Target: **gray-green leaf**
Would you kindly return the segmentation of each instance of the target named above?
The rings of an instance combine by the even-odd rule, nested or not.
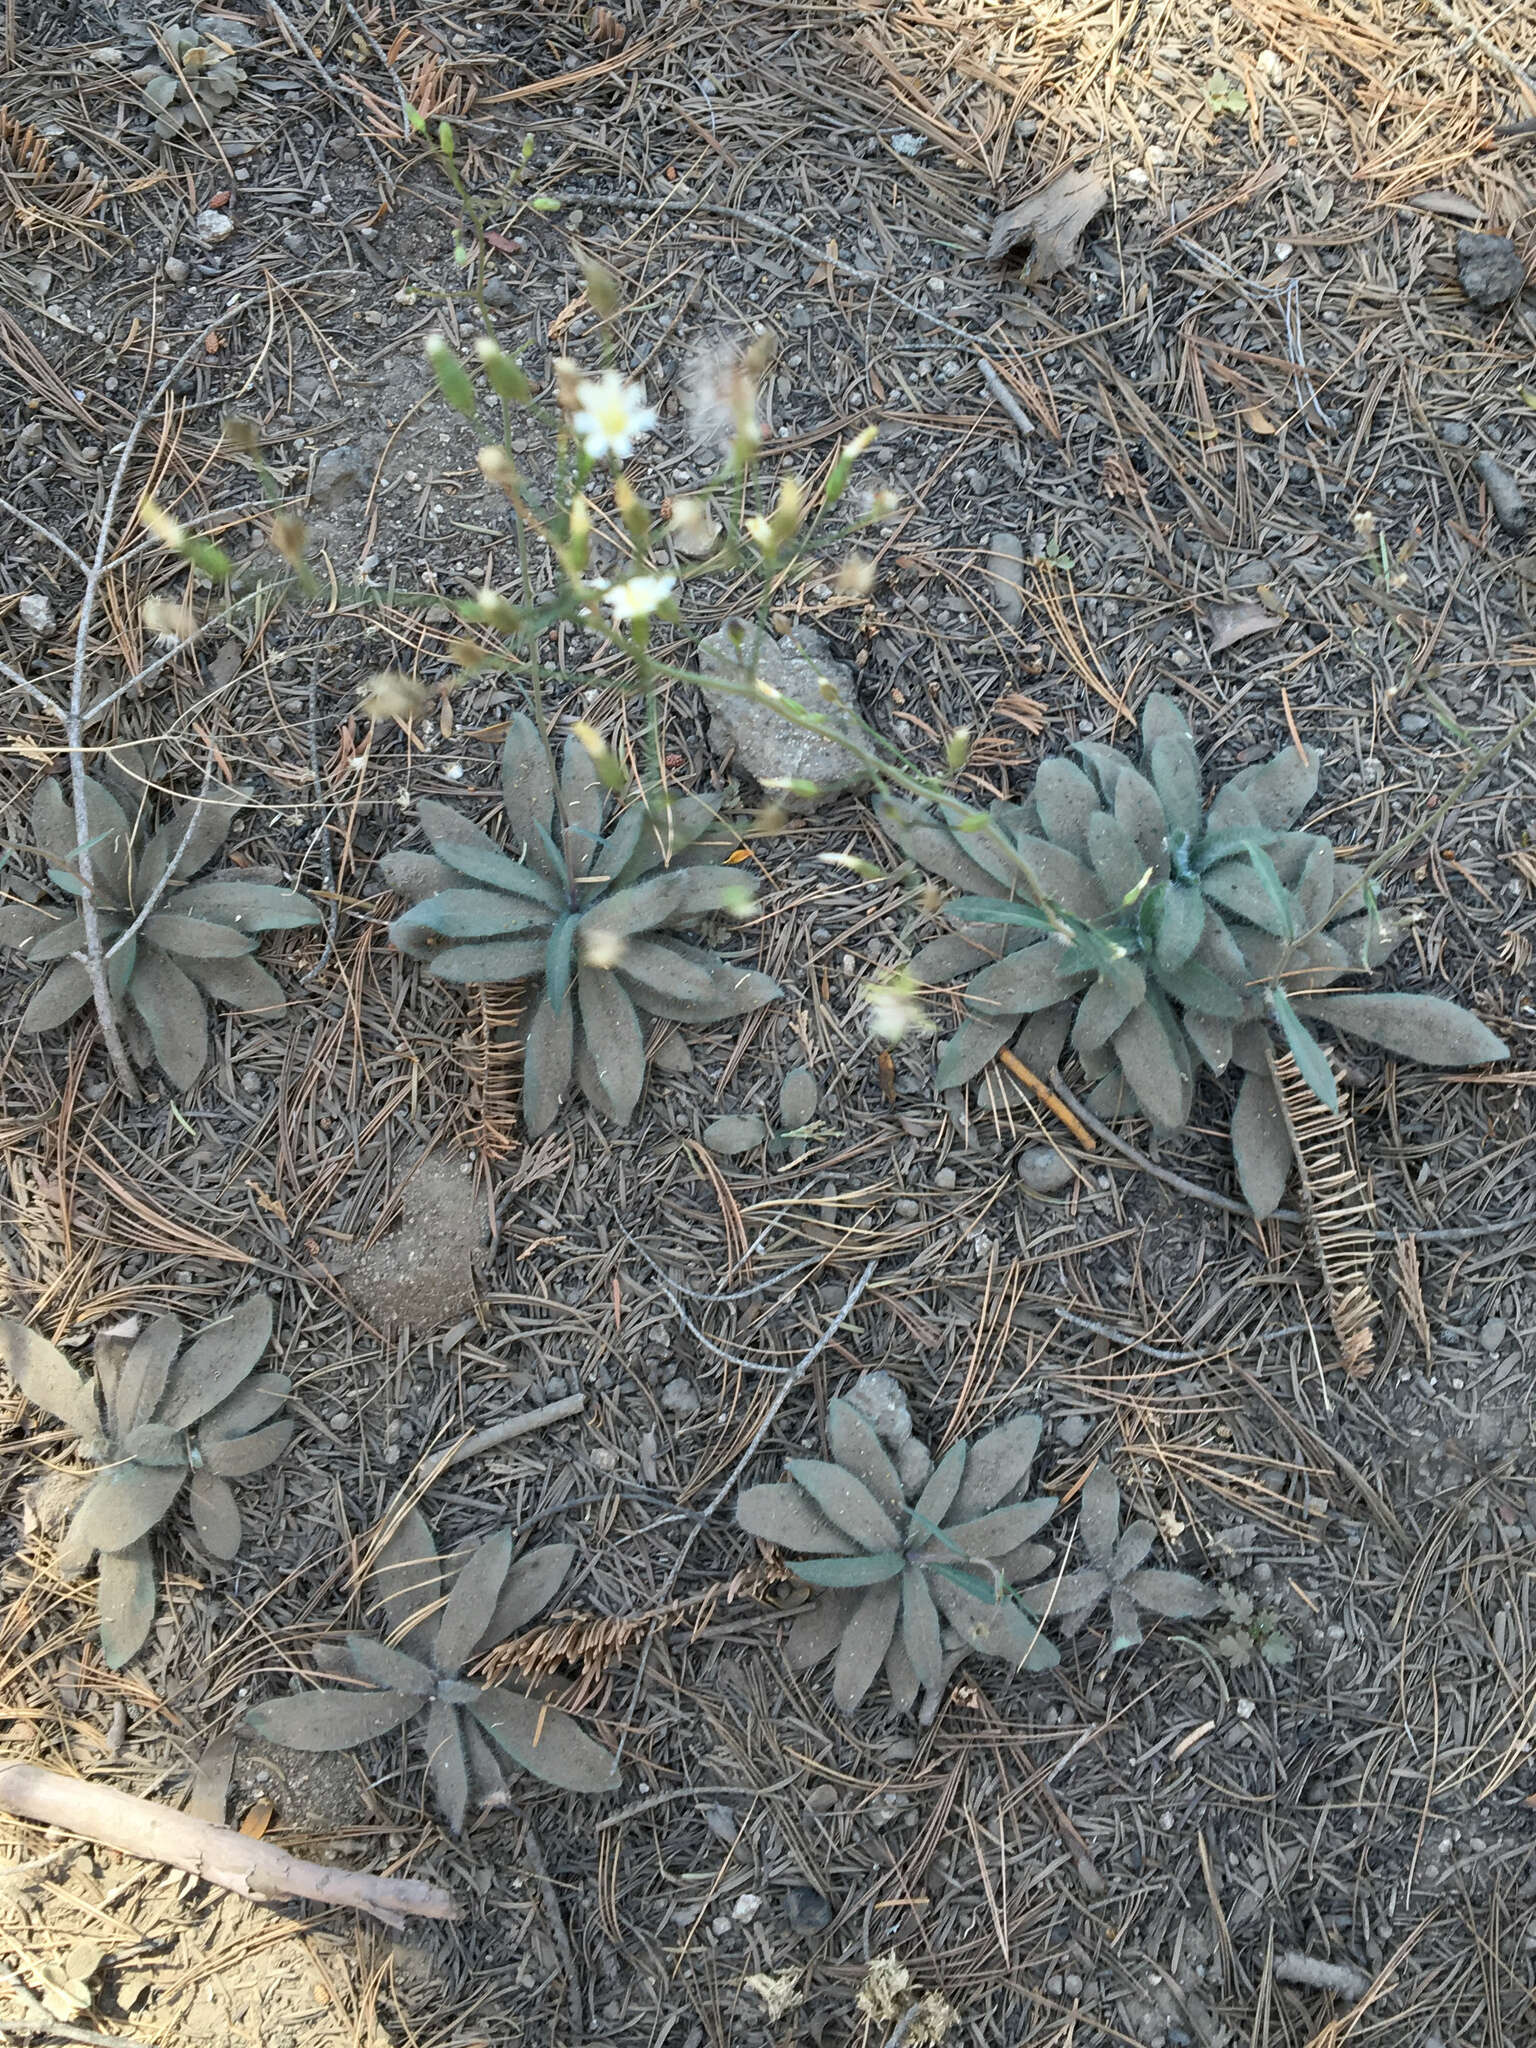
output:
[[[765,1125],[759,1117],[750,1115],[727,1115],[712,1120],[702,1132],[702,1142],[712,1152],[721,1157],[735,1157],[759,1147],[766,1141],[767,1133]]]
[[[1243,1197],[1258,1218],[1268,1217],[1280,1204],[1293,1163],[1292,1144],[1278,1094],[1268,1072],[1247,1072],[1243,1080],[1231,1120],[1230,1139],[1239,1182]]]
[[[0,1356],[27,1400],[57,1418],[77,1437],[89,1441],[99,1436],[101,1424],[92,1387],[50,1342],[15,1318],[0,1315]]]
[[[870,1552],[900,1549],[896,1523],[865,1486],[841,1467],[821,1460],[787,1460],[786,1470],[794,1483],[807,1493],[824,1514],[859,1547]]]
[[[422,1700],[414,1695],[360,1688],[355,1691],[319,1691],[266,1702],[249,1709],[245,1718],[257,1736],[285,1747],[312,1752],[347,1750],[395,1730],[419,1712]]]
[[[1433,1066],[1479,1065],[1508,1058],[1508,1048],[1470,1012],[1444,999],[1424,994],[1342,994],[1312,999],[1305,1004],[1305,1014],[1329,1024],[1333,1028],[1377,1043],[1389,1052]]]
[[[521,1766],[544,1781],[571,1790],[594,1793],[611,1790],[618,1781],[616,1761],[566,1713],[498,1687],[486,1687],[469,1710],[482,1728]]]
[[[144,1644],[153,1622],[156,1588],[152,1554],[148,1542],[143,1540],[117,1553],[104,1553],[99,1562],[97,1594],[100,1645],[105,1666],[113,1671],[123,1668]]]

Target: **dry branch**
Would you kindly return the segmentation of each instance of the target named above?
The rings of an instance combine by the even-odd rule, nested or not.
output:
[[[408,1915],[439,1919],[457,1918],[459,1909],[451,1893],[423,1882],[316,1864],[291,1855],[272,1844],[124,1792],[25,1764],[0,1766],[0,1809],[46,1826],[53,1826],[140,1859],[167,1864],[250,1899],[268,1901],[301,1898],[330,1907],[352,1907],[401,1930]]]

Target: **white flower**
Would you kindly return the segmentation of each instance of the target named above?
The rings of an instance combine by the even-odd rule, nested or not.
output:
[[[638,439],[655,429],[658,414],[648,406],[643,385],[627,383],[618,371],[608,370],[598,380],[581,379],[575,387],[576,406],[571,422],[588,456],[597,461],[610,456],[621,461],[628,459]]]
[[[675,587],[676,579],[670,575],[639,574],[607,587],[602,593],[603,600],[617,621],[630,621],[651,616],[666,600]]]

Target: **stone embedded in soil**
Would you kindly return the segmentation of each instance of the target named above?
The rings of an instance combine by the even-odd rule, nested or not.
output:
[[[1016,1169],[1019,1180],[1030,1192],[1045,1194],[1060,1192],[1071,1185],[1075,1178],[1075,1172],[1070,1162],[1050,1145],[1033,1145],[1026,1148],[1019,1158]]]
[[[814,1888],[804,1885],[791,1887],[785,1896],[785,1915],[791,1930],[796,1934],[806,1936],[821,1933],[829,1924],[832,1917],[832,1907],[830,1901]]]
[[[696,1414],[701,1406],[701,1398],[692,1381],[685,1376],[678,1376],[668,1381],[661,1391],[660,1404],[664,1411],[682,1418]]]
[[[1508,1334],[1508,1326],[1504,1320],[1496,1318],[1485,1322],[1479,1333],[1479,1344],[1486,1353],[1493,1354],[1500,1350],[1504,1343]]]
[[[888,1371],[865,1372],[844,1397],[869,1422],[883,1442],[897,1451],[911,1439],[913,1426],[908,1403],[899,1383]]]
[[[227,212],[209,208],[198,213],[193,224],[194,234],[204,247],[213,248],[227,240],[234,232],[234,221]]]
[[[52,632],[57,624],[50,598],[44,593],[33,592],[22,595],[18,605],[18,611],[22,624],[35,635],[44,636]]]
[[[1463,290],[1472,303],[1485,310],[1504,305],[1521,291],[1525,282],[1525,268],[1516,245],[1509,237],[1486,235],[1463,230],[1457,236],[1456,248],[1458,275]]]
[[[1024,551],[1021,539],[1015,533],[999,530],[990,536],[987,570],[997,608],[1007,625],[1019,625],[1023,616],[1023,579]]]
[[[1528,519],[1528,508],[1521,490],[1512,473],[1486,449],[1475,458],[1472,469],[1485,488],[1496,520],[1502,530],[1517,537],[1524,534]]]
[[[327,450],[316,463],[311,493],[316,503],[330,508],[361,491],[368,481],[368,470],[362,451],[355,447],[343,446]]]
[[[169,282],[179,285],[185,283],[190,275],[190,265],[185,259],[172,255],[165,258],[163,266],[164,274]]]
[[[1086,1418],[1077,1414],[1069,1414],[1060,1418],[1055,1426],[1055,1436],[1068,1449],[1076,1449],[1085,1441],[1091,1426]]]
[[[839,795],[868,789],[869,773],[836,739],[795,726],[770,704],[757,699],[707,693],[711,714],[709,742],[716,755],[731,755],[734,766],[753,780],[787,813],[808,813]],[[700,673],[738,684],[754,679],[792,702],[847,729],[858,715],[851,668],[834,658],[828,642],[811,627],[802,626],[778,639],[746,622],[735,621],[703,641],[697,654]],[[814,795],[773,787],[782,781],[814,786]]]

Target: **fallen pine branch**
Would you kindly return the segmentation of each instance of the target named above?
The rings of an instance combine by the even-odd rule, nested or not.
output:
[[[387,1877],[305,1861],[266,1842],[133,1795],[26,1764],[0,1765],[0,1811],[62,1830],[138,1858],[169,1865],[245,1897],[263,1902],[297,1898],[368,1913],[395,1929],[403,1929],[407,1915],[441,1919],[457,1918],[459,1909],[451,1893],[419,1880]]]

